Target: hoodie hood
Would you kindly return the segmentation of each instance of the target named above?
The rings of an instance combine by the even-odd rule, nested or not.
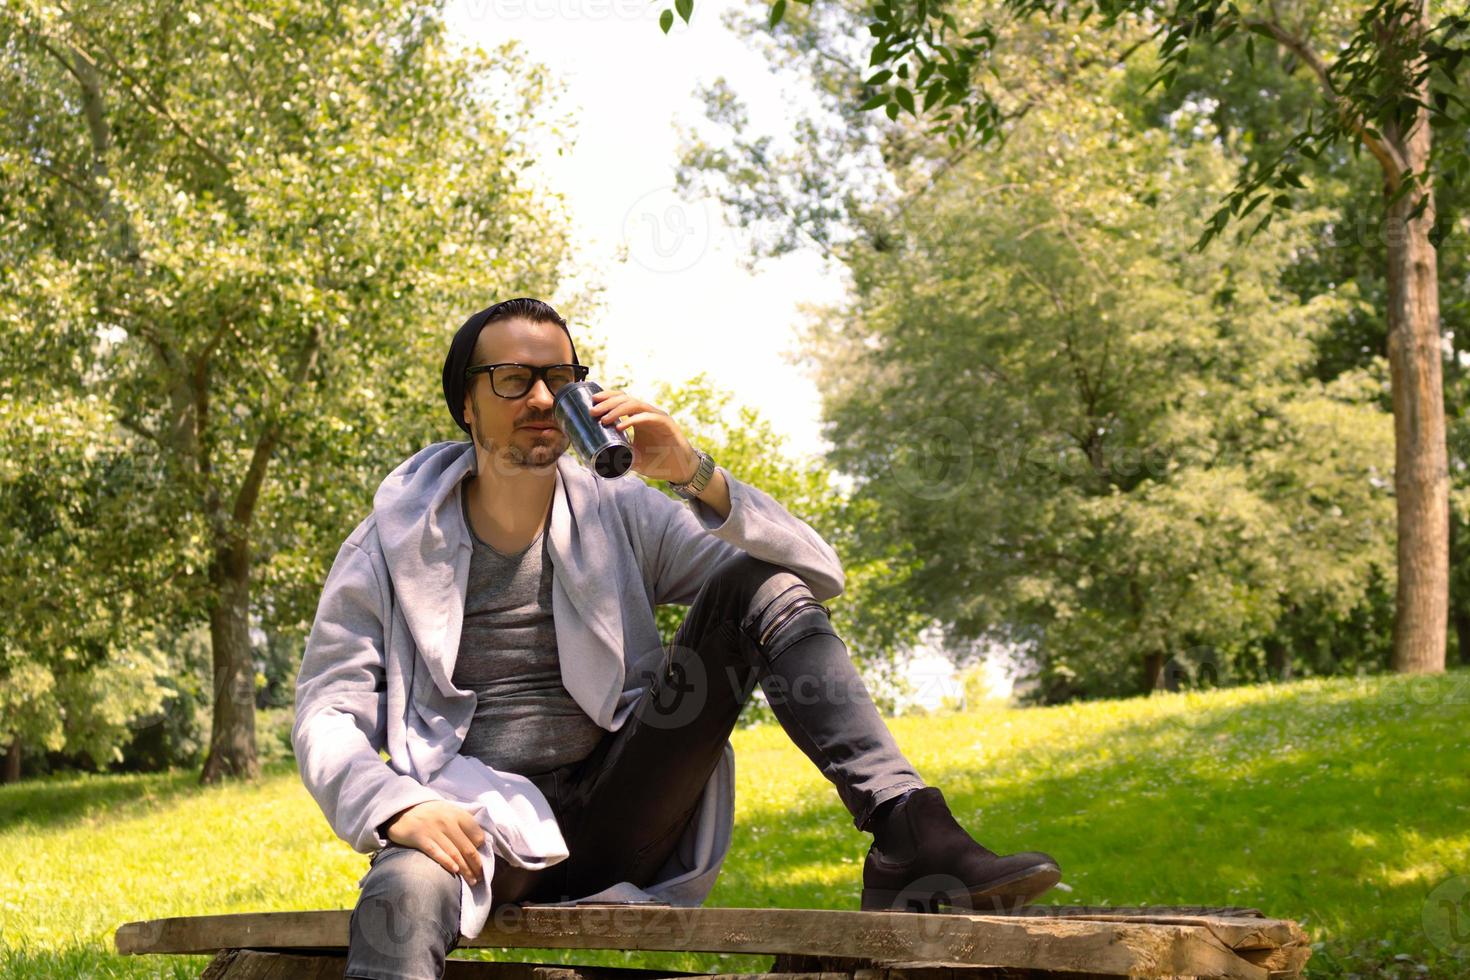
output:
[[[446,697],[473,697],[451,683],[460,640],[472,544],[459,503],[465,480],[477,472],[477,458],[472,441],[451,441],[432,444],[407,459],[380,484],[373,501],[379,542],[392,580],[394,600],[436,685]],[[608,728],[625,676],[622,615],[616,590],[600,587],[596,576],[611,551],[600,508],[616,506],[612,493],[603,494],[598,478],[565,452],[556,460],[556,479],[547,542],[553,569],[553,613],[562,654],[586,657],[579,670],[562,672],[569,692],[598,724]],[[585,624],[584,632],[570,625],[574,618]],[[563,614],[575,608],[577,617]]]

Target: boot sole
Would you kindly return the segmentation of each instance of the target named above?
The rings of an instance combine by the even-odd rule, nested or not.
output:
[[[1060,881],[1061,872],[1055,863],[1043,863],[1015,873],[1005,878],[966,890],[915,888],[894,890],[865,887],[861,892],[861,911],[938,912],[941,905],[958,907],[958,911],[982,914],[991,911],[1001,912],[1013,910],[1046,892]]]

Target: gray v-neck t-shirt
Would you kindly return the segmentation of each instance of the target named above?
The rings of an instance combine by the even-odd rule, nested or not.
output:
[[[455,687],[476,692],[477,706],[460,753],[474,757],[498,770],[536,776],[586,759],[605,732],[583,710],[562,684],[551,597],[553,567],[548,557],[546,527],[528,547],[514,556],[501,553],[475,535],[469,516],[467,494],[461,492],[462,513],[473,543],[461,640],[452,680]]]

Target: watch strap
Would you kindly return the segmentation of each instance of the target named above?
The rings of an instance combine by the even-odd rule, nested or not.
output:
[[[705,489],[713,475],[716,464],[711,456],[702,450],[695,450],[699,460],[699,464],[692,479],[685,484],[670,484],[674,492],[685,499],[692,499],[696,497]]]

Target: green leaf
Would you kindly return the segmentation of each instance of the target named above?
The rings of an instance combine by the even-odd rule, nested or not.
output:
[[[885,69],[876,73],[866,80],[865,84],[869,86],[876,86],[881,85],[890,79],[893,74],[891,70]]]
[[[911,91],[902,85],[894,89],[894,95],[898,104],[912,115],[916,115],[916,105],[914,97]]]
[[[660,14],[659,21],[659,26],[666,35],[669,32],[673,24],[674,18],[674,13],[670,10],[665,10]]]
[[[693,5],[693,0],[675,0],[675,9],[679,16],[685,23],[689,23]]]
[[[889,102],[885,108],[886,113],[891,120],[896,120],[900,108],[896,102]]]
[[[771,9],[768,22],[768,28],[773,29],[782,21],[786,7],[786,0],[776,0]]]
[[[886,105],[889,101],[889,96],[887,92],[880,92],[865,102],[859,107],[859,111],[868,111]]]
[[[1262,193],[1256,197],[1241,211],[1240,215],[1241,219],[1250,214],[1253,210],[1270,196],[1269,193]]]

